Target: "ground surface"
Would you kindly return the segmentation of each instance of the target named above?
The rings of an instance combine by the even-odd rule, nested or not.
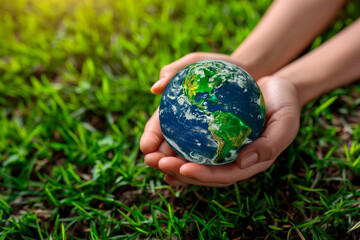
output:
[[[192,51],[213,51],[230,54],[253,28],[271,2],[266,0],[248,1],[152,1],[70,0],[56,1],[15,0],[0,2],[0,239],[181,239],[356,239],[360,234],[360,82],[345,88],[339,89],[307,105],[302,111],[301,128],[295,141],[269,170],[245,182],[221,189],[190,186],[172,189],[162,181],[162,174],[146,167],[138,143],[146,121],[159,103],[159,98],[150,94],[149,88],[157,80],[160,67]],[[350,1],[328,31],[315,40],[308,50],[314,48],[348,25],[358,17],[359,1]]]

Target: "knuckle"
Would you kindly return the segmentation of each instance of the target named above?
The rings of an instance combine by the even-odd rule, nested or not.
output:
[[[184,56],[190,60],[195,61],[197,61],[199,58],[199,53],[195,52],[193,52],[188,54],[186,56]]]
[[[151,128],[151,122],[149,121],[145,124],[144,131],[145,132],[146,132],[150,130]]]
[[[279,120],[281,120],[285,122],[297,122],[296,119],[298,119],[300,116],[300,112],[292,105],[284,107],[279,111],[278,112],[278,116]]]
[[[164,65],[166,66],[163,66],[160,72],[160,75],[162,75],[169,71],[170,69],[169,65]]]
[[[277,151],[276,143],[270,143],[270,142],[268,139],[265,143],[265,140],[262,147],[262,152],[261,150],[259,154],[260,154],[259,159],[261,159],[261,162],[266,161],[272,160],[278,157],[279,153]]]
[[[274,144],[271,144],[268,149],[268,152],[269,160],[272,160],[278,157],[279,154],[280,156],[280,153],[278,153],[276,148]]]

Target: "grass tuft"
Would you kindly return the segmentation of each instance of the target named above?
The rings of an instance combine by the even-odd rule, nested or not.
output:
[[[299,135],[268,171],[246,181],[222,189],[191,186],[171,188],[163,182],[161,173],[147,167],[139,148],[139,140],[146,122],[159,103],[160,98],[152,95],[148,89],[158,78],[160,68],[192,51],[231,53],[253,29],[270,4],[270,0],[183,1],[177,0],[103,1],[55,1],[14,0],[0,2],[0,239],[230,239],[357,239],[360,234],[360,83],[336,90],[306,105],[302,111]],[[315,48],[358,18],[358,1],[349,1],[331,27],[315,39],[308,51]]]

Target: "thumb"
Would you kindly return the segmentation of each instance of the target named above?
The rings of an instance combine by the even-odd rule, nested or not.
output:
[[[179,71],[190,64],[194,62],[199,61],[201,60],[200,53],[191,53],[175,61],[170,64],[166,65],[161,69],[160,74],[160,78],[151,88],[151,92],[155,94],[161,94],[164,90],[174,75]]]
[[[296,135],[299,128],[299,113],[297,113],[296,109],[289,107],[290,108],[283,109],[271,116],[261,137],[256,140],[243,149],[238,156],[237,161],[238,166],[242,169],[250,167],[258,163],[268,161],[274,161],[290,144],[294,139]]]
[[[216,59],[223,60],[237,64],[236,61],[229,56],[224,54],[212,53],[197,52],[193,53],[190,53],[176,61],[163,67],[160,72],[160,79],[152,86],[151,91],[152,93],[156,94],[160,94],[163,92],[167,85],[175,74],[185,67],[195,62],[208,59]]]

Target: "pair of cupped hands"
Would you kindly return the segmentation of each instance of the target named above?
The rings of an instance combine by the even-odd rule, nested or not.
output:
[[[164,139],[160,126],[159,119],[158,108],[147,123],[140,142],[140,149],[145,155],[145,163],[149,166],[165,173],[164,180],[171,185],[176,185],[191,184],[204,186],[221,187],[228,186],[238,181],[245,180],[258,173],[265,171],[271,166],[283,150],[294,140],[299,128],[300,110],[301,108],[296,89],[292,83],[286,79],[279,78],[275,75],[258,78],[256,80],[264,96],[266,112],[266,119],[264,129],[260,137],[245,147],[239,154],[236,161],[225,165],[215,166],[208,166],[190,162],[178,155],[168,144]],[[150,90],[156,94],[161,94],[174,75],[183,68],[192,63],[203,60],[210,59],[215,59],[227,61],[242,66],[235,59],[228,55],[212,53],[192,53],[170,64],[163,67],[160,73],[160,80]]]

